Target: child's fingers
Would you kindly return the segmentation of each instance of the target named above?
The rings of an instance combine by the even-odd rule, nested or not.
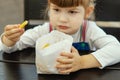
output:
[[[58,73],[65,74],[72,72],[72,68],[68,68],[70,69],[62,69],[58,70],[60,72]]]
[[[73,58],[74,56],[73,52],[74,53],[78,53],[77,49],[73,47],[71,49],[71,53],[70,53],[63,52],[59,55],[62,56],[70,58]]]
[[[72,64],[57,64],[56,67],[58,69],[65,69],[72,68]]]
[[[6,27],[6,31],[4,32],[4,36],[8,39],[12,41],[16,41],[19,40],[20,36],[24,33],[24,29],[20,29],[18,25],[12,26],[11,25]],[[12,28],[9,28],[10,27]]]
[[[23,33],[15,33],[15,34],[7,36],[8,39],[13,40],[20,37],[22,34]]]
[[[19,26],[19,24],[15,24],[17,25],[7,25],[4,29],[4,35],[7,36],[8,36],[15,33],[20,31]]]
[[[64,52],[63,52],[59,55],[62,56],[69,58],[73,58],[73,54]]]
[[[66,58],[62,57],[58,57],[60,58],[57,58],[57,62],[63,64],[71,64],[73,61],[73,59]]]
[[[21,30],[18,28],[14,29],[12,29],[4,32],[4,34],[6,37],[9,36],[14,35],[18,33],[20,34],[24,32],[24,30]]]
[[[12,39],[10,40],[16,42],[21,38],[14,38]]]
[[[4,31],[7,31],[12,29],[19,28],[19,25],[21,24],[16,24],[14,25],[9,25],[5,26]]]
[[[19,38],[15,38],[11,41],[18,42],[16,41],[20,40],[20,36]]]

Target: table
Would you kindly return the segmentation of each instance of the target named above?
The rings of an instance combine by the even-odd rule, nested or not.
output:
[[[48,74],[37,74],[35,65],[34,61],[35,63],[35,52],[34,48],[29,48],[21,51],[19,51],[9,54],[1,52],[0,53],[0,80],[120,80],[120,63],[117,64],[106,68],[101,70],[102,69],[93,68],[95,69],[90,69],[80,70],[76,72],[72,73],[68,75],[64,75]]]

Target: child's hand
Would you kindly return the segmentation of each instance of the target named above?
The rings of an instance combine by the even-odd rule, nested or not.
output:
[[[57,59],[58,65],[57,63],[56,67],[60,73],[64,74],[72,72],[74,72],[80,69],[80,63],[81,59],[80,61],[81,57],[78,52],[73,46],[71,52],[72,53],[64,53],[66,52],[61,53],[60,57]]]
[[[7,46],[9,47],[14,45],[20,38],[21,35],[23,34],[24,30],[23,28],[19,28],[20,24],[17,24],[13,25],[7,25],[4,29],[4,33],[2,38],[2,42]]]

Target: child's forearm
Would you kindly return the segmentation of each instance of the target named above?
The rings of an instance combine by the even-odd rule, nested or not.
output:
[[[8,47],[13,47],[11,46],[15,45],[16,42],[10,40],[3,35],[1,39],[3,43],[4,44]]]
[[[101,67],[101,65],[97,60],[92,54],[87,54],[89,55],[85,55],[81,56],[81,62],[80,60],[81,64],[81,69],[93,68],[97,67]]]

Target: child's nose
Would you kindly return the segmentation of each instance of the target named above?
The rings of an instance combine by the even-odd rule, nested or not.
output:
[[[59,17],[59,21],[63,22],[67,22],[69,19],[67,14],[63,13],[61,13]]]

